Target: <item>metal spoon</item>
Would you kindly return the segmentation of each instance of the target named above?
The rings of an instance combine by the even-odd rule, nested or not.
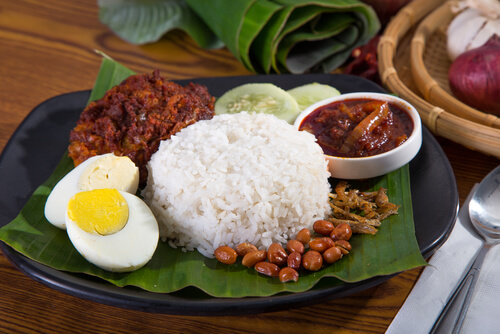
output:
[[[469,203],[469,214],[472,224],[485,241],[475,260],[468,272],[455,292],[448,302],[434,326],[431,333],[438,333],[442,332],[451,333],[458,333],[462,326],[467,311],[469,306],[473,290],[479,276],[480,270],[487,252],[496,244],[500,243],[500,165],[492,171],[481,181]]]

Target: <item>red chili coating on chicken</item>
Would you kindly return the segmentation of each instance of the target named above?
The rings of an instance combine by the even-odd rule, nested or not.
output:
[[[207,120],[213,118],[215,98],[211,96],[205,86],[191,83],[183,87],[160,76],[159,70],[155,70],[152,75],[140,74],[131,76],[118,85],[107,91],[103,98],[90,103],[81,114],[76,126],[70,133],[69,155],[73,160],[76,166],[90,157],[97,155],[114,152],[117,156],[127,156],[138,166],[140,173],[140,184],[144,185],[147,179],[147,171],[146,164],[157,150],[161,141],[169,138],[183,128],[200,120]]]

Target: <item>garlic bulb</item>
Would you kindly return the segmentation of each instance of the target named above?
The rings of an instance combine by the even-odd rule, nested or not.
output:
[[[458,56],[466,51],[479,47],[488,41],[490,37],[496,34],[500,36],[500,0],[461,0],[453,10],[460,13],[453,19],[448,28],[447,33],[447,44],[448,54],[451,61],[455,60]]]

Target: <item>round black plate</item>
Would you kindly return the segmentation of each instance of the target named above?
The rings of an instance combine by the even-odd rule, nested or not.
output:
[[[5,256],[26,275],[50,287],[71,295],[109,305],[150,312],[187,315],[239,315],[275,311],[305,306],[349,295],[379,284],[393,276],[376,277],[361,282],[332,286],[324,279],[312,289],[306,292],[254,298],[213,298],[194,288],[187,288],[171,294],[153,293],[130,287],[121,288],[99,279],[88,276],[58,271],[35,262],[18,253],[6,244],[0,242],[0,246]],[[69,133],[74,126],[89,97],[90,91],[82,91],[57,96],[42,103],[29,114],[13,135],[0,157],[0,228],[15,218],[35,189],[49,177],[67,148]],[[446,240],[454,224],[458,209],[458,193],[453,171],[442,149],[429,131],[423,128],[423,144],[420,152],[410,164],[412,199],[417,240],[423,256],[427,258]],[[313,82],[324,83],[334,86],[343,93],[364,91],[385,92],[381,87],[365,79],[347,75],[312,74],[308,75],[267,75],[207,78],[176,81],[183,85],[194,82],[206,85],[212,95],[219,96],[233,87],[250,82],[271,82],[285,89]]]

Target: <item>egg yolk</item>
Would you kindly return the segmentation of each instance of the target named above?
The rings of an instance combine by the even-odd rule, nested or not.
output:
[[[116,189],[98,189],[94,190],[80,192],[74,195],[69,201],[67,209],[68,217],[75,222],[78,227],[86,232],[94,234],[105,235],[113,234],[121,230],[127,223],[129,212],[128,204],[122,194]]]
[[[128,191],[127,187],[133,183],[133,179],[136,178],[138,183],[139,175],[138,169],[131,159],[125,156],[119,157],[112,155],[106,155],[92,163],[82,172],[78,183],[81,190],[90,190],[104,188],[114,188],[121,190]]]

